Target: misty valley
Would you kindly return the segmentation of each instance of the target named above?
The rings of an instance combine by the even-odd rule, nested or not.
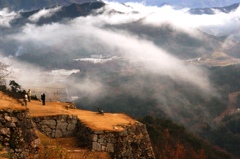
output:
[[[95,111],[100,107],[106,112],[117,113],[124,113],[146,124],[153,146],[156,158],[174,158],[179,155],[183,158],[235,159],[240,157],[240,62],[239,27],[240,23],[239,16],[240,9],[239,4],[218,8],[177,9],[169,5],[157,6],[146,6],[141,3],[130,3],[122,4],[115,2],[94,1],[90,2],[85,1],[81,3],[68,4],[67,1],[63,4],[47,6],[43,9],[29,6],[26,10],[12,10],[16,8],[3,8],[0,12],[0,51],[1,63],[8,64],[8,75],[0,80],[8,86],[9,81],[13,80],[20,84],[22,88],[26,90],[31,89],[33,94],[40,98],[40,94],[45,93],[47,101],[55,101],[74,102],[77,108]]]

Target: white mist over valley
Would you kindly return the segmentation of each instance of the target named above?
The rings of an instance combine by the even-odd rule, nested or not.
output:
[[[45,91],[48,100],[56,100],[56,94],[58,94],[57,100],[65,101],[89,99],[89,104],[83,104],[85,108],[92,108],[91,104],[110,95],[129,94],[135,98],[152,99],[157,102],[153,109],[160,109],[166,114],[177,119],[185,117],[173,111],[178,103],[185,110],[191,109],[191,101],[181,91],[185,91],[190,94],[196,94],[207,101],[211,98],[221,98],[218,88],[212,80],[208,68],[230,66],[239,64],[238,48],[240,35],[240,6],[226,12],[216,9],[211,9],[211,14],[206,13],[202,10],[201,14],[192,14],[189,8],[176,8],[170,5],[154,6],[133,2],[122,3],[105,1],[101,2],[89,3],[80,9],[75,4],[68,6],[59,6],[32,11],[15,11],[5,8],[0,11],[0,23],[1,31],[0,44],[1,62],[9,64],[11,73],[7,80],[14,80],[21,84],[23,89],[31,89],[38,96]],[[198,111],[207,117],[202,120],[211,125],[209,121],[211,114],[199,103]],[[68,9],[76,9],[75,13],[69,13]]]
[[[160,118],[175,122],[187,129],[234,156],[240,156],[239,152],[235,151],[240,142],[239,130],[240,90],[240,44],[240,4],[232,1],[180,1],[170,1],[166,3],[158,1],[134,1],[130,2],[122,1],[87,1],[76,0],[60,2],[56,6],[53,0],[44,6],[38,3],[21,8],[20,2],[12,6],[0,8],[0,62],[8,65],[8,76],[0,81],[10,88],[9,83],[12,79],[21,85],[21,90],[31,89],[33,94],[39,99],[41,94],[45,92],[47,102],[59,101],[66,102],[73,102],[77,108],[95,111],[100,108],[107,112],[116,113],[124,113],[135,118],[156,119]],[[4,3],[0,0],[0,5]]]

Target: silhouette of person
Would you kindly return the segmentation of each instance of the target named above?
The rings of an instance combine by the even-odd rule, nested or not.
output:
[[[26,92],[24,89],[22,92],[22,97],[24,100]]]
[[[42,104],[43,105],[45,105],[45,94],[44,92],[41,96]]]

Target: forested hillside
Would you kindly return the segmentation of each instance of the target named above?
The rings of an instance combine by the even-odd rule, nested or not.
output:
[[[229,101],[229,94],[240,90],[239,75],[240,77],[240,66],[236,65],[225,67],[212,67],[206,68],[211,75],[210,78],[215,86],[217,94],[203,94],[196,87],[180,81],[176,82],[166,77],[146,74],[142,74],[140,69],[134,70],[133,68],[127,73],[119,75],[110,70],[100,71],[104,68],[104,64],[97,67],[86,67],[85,73],[75,74],[70,78],[75,78],[82,81],[91,76],[96,76],[101,77],[101,81],[107,85],[106,92],[99,97],[94,99],[90,96],[86,95],[82,92],[79,92],[81,99],[75,102],[79,108],[84,109],[96,110],[99,106],[107,112],[124,112],[134,117],[139,118],[149,115],[153,123],[158,117],[167,118],[175,122],[183,125],[189,130],[196,133],[203,138],[233,154],[235,157],[239,156],[237,149],[240,143],[239,137],[240,135],[238,126],[239,124],[237,109],[240,106],[233,108],[234,114],[226,114],[222,121],[216,123],[214,118],[218,118],[224,111],[228,109]],[[110,63],[106,64],[112,68],[116,67],[114,70],[124,71],[114,65],[112,67]],[[157,126],[157,122],[154,122],[153,127]],[[157,93],[158,98],[155,97]],[[157,142],[160,140],[153,140]]]
[[[234,158],[230,154],[212,145],[206,141],[187,131],[184,127],[174,123],[170,119],[158,118],[155,119],[149,116],[145,116],[141,121],[147,125],[147,128],[152,141],[155,154],[157,159],[177,159],[175,158],[182,159],[229,159]]]

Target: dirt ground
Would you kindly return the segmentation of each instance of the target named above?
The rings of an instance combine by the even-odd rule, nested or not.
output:
[[[46,136],[40,132],[38,130],[37,133],[43,144],[44,145],[48,145],[46,146],[52,148],[56,147],[55,148],[63,150],[65,150],[66,153],[67,151],[67,156],[69,156],[65,158],[72,159],[111,159],[111,156],[106,152],[95,152],[90,150],[86,148],[84,143],[82,143],[74,137],[65,138],[61,138],[51,139]],[[52,154],[54,153],[54,149],[53,150],[49,152]],[[59,151],[62,152],[64,151]],[[59,153],[58,151],[57,153]]]
[[[27,109],[23,107],[22,107],[20,103],[19,103],[14,99],[6,95],[0,91],[0,109],[10,108],[13,109]]]
[[[103,115],[96,112],[89,111],[85,110],[75,109],[66,109],[66,106],[70,104],[68,103],[54,102],[46,102],[46,105],[41,105],[43,104],[39,101],[33,101],[33,99],[30,103],[29,101],[27,107],[29,109],[31,117],[32,116],[44,116],[60,114],[66,114],[77,115],[80,120],[89,127],[96,130],[121,131],[122,129],[121,125],[130,125],[135,123],[136,121],[125,114],[105,113]]]
[[[122,130],[121,124],[122,125],[130,125],[135,123],[137,121],[130,117],[125,114],[111,113],[104,113],[104,115],[100,114],[99,113],[85,110],[75,109],[66,109],[66,106],[70,104],[69,103],[59,102],[46,102],[46,105],[42,105],[41,101],[35,100],[30,101],[32,102],[28,102],[27,106],[23,106],[14,99],[0,92],[0,109],[10,108],[13,109],[29,109],[31,117],[32,116],[47,116],[51,115],[64,114],[77,115],[80,120],[89,127],[93,129],[99,130],[118,131]]]

